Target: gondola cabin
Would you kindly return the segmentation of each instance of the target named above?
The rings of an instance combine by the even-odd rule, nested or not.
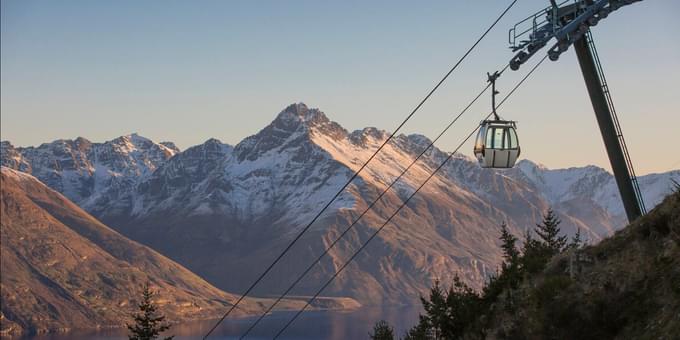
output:
[[[520,154],[520,148],[516,131],[516,125],[514,121],[492,120],[486,120],[481,123],[474,148],[474,154],[482,168],[512,168]]]

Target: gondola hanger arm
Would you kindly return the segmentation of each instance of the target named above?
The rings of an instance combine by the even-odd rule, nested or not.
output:
[[[500,77],[501,73],[499,71],[495,71],[493,74],[487,73],[488,78],[488,82],[491,83],[492,89],[492,111],[495,120],[500,120],[500,118],[497,113],[496,110],[496,103],[495,99],[496,95],[500,93],[500,92],[496,90],[495,85],[496,80]]]

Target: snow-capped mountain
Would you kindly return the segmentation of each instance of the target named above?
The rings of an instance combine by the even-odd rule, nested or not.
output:
[[[109,202],[114,201],[124,193],[131,190],[158,167],[179,151],[172,143],[155,143],[136,134],[131,134],[103,143],[93,143],[82,137],[71,140],[59,140],[36,147],[16,148],[6,141],[2,142],[2,165],[25,172],[30,173],[52,188],[60,192],[87,210],[91,210],[104,201]]]
[[[233,147],[214,139],[181,152],[168,148],[167,157],[153,157],[153,149],[165,150],[163,145],[152,143],[134,159],[149,160],[146,167],[121,167],[135,171],[114,170],[105,164],[83,166],[87,171],[72,169],[66,174],[42,159],[62,159],[62,155],[48,152],[37,158],[32,148],[11,148],[8,143],[3,143],[2,164],[34,175],[80,204],[93,214],[128,237],[148,245],[182,264],[222,289],[241,292],[313,217],[389,136],[387,132],[372,128],[349,132],[319,111],[300,103],[289,106],[267,127]],[[543,212],[552,205],[563,221],[563,231],[574,232],[578,227],[593,241],[623,225],[624,217],[612,175],[596,167],[550,170],[525,160],[509,171],[481,170],[473,158],[458,154],[412,200],[329,288],[326,294],[355,297],[363,303],[400,302],[416,297],[436,278],[446,279],[457,273],[473,284],[480,284],[496,267],[500,258],[497,242],[499,224],[504,221],[519,235],[539,221]],[[393,139],[343,192],[256,292],[260,294],[279,293],[351,223],[430,142],[425,136],[400,134]],[[447,155],[434,147],[374,207],[294,292],[298,294],[310,294],[337,269],[352,253],[420,184]],[[671,184],[669,178],[680,177],[680,170],[663,174],[643,176],[639,179],[649,205],[658,203]],[[114,182],[94,181],[96,190],[80,191],[64,185],[81,179],[87,184],[100,170],[106,178],[120,178],[106,174],[114,172],[127,179],[122,186]]]
[[[613,216],[623,216],[625,213],[614,177],[604,169],[594,166],[552,170],[527,160],[523,160],[516,164],[521,173],[520,177],[536,186],[549,200],[553,204],[558,204],[578,199],[588,199],[603,207]],[[662,198],[669,194],[672,188],[671,178],[680,179],[680,170],[674,170],[666,173],[645,175],[638,178],[644,201],[650,208],[659,204]]]

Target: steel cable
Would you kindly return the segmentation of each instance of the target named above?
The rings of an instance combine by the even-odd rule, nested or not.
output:
[[[420,159],[425,153],[431,149],[434,145],[457,121],[488,89],[492,85],[489,83],[483,89],[439,134],[436,138],[432,140],[429,144],[402,172],[381,192],[376,199],[372,201],[366,209],[329,245],[326,248],[318,257],[277,299],[246,331],[240,338],[241,339],[248,335],[261,320],[300,282],[322,259],[361,219],[365,214],[373,208],[373,207]],[[500,76],[510,65],[506,65],[499,73]]]
[[[286,324],[275,336],[274,339],[278,338],[300,315],[321,293],[346,267],[368,244],[401,210],[429,181],[454,155],[475,133],[480,126],[477,126],[446,158],[440,164],[425,180],[396,210],[353,254],[334,274],[307,302]],[[524,82],[545,60],[548,56],[546,55],[533,67],[503,99],[499,104],[498,107],[502,106],[505,102]],[[494,113],[492,112],[487,115],[485,119],[487,119]]]
[[[368,164],[385,146],[422,106],[441,85],[486,36],[500,20],[514,5],[519,0],[514,0],[487,29],[466,52],[424,98],[420,102],[373,154],[369,158],[353,175],[319,212],[296,236],[265,270],[258,277],[229,309],[204,336],[203,339],[206,339],[242,301],[255,287],[273,268],[323,213],[340,195]]]

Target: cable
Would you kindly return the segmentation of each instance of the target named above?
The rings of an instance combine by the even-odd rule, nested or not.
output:
[[[248,335],[261,320],[300,282],[322,259],[361,219],[381,199],[418,161],[427,151],[431,149],[434,145],[457,121],[488,89],[492,85],[489,82],[480,93],[460,112],[418,156],[401,172],[357,218],[320,254],[316,260],[312,262],[308,268],[287,288],[267,310],[263,312],[260,316],[246,331],[240,338],[241,339]],[[509,67],[508,63],[502,70],[498,72],[498,77]]]
[[[456,63],[424,98],[420,102],[395,130],[343,186],[319,212],[296,236],[281,253],[249,287],[230,308],[206,334],[202,339],[206,339],[219,325],[240,303],[271,270],[292,247],[313,224],[321,215],[340,195],[368,164],[383,148],[421,107],[451,74],[485,37],[518,0],[514,0],[510,4],[483,34],[477,40]]]
[[[368,244],[399,212],[429,181],[453,156],[475,133],[479,127],[478,125],[457,147],[454,151],[450,152],[448,156],[402,204],[395,211],[358,249],[315,294],[307,302],[279,332],[274,337],[274,339],[278,338],[299,316],[344,269]],[[547,58],[547,54],[532,68],[504,98],[499,104],[499,108],[524,82],[543,62]],[[492,112],[487,115],[485,119],[487,119],[494,113]]]
[[[337,271],[307,302],[281,330],[276,335],[274,339],[278,338],[299,316],[311,303],[346,267],[368,244],[392,219],[422,188],[453,156],[470,138],[477,131],[478,127],[476,127],[458,146],[454,151],[450,152],[448,156],[425,180],[397,209],[361,246]],[[499,104],[499,108],[523,83],[543,62],[547,58],[547,54],[536,64],[504,98]],[[487,115],[485,119],[487,119],[494,113],[492,112]]]

